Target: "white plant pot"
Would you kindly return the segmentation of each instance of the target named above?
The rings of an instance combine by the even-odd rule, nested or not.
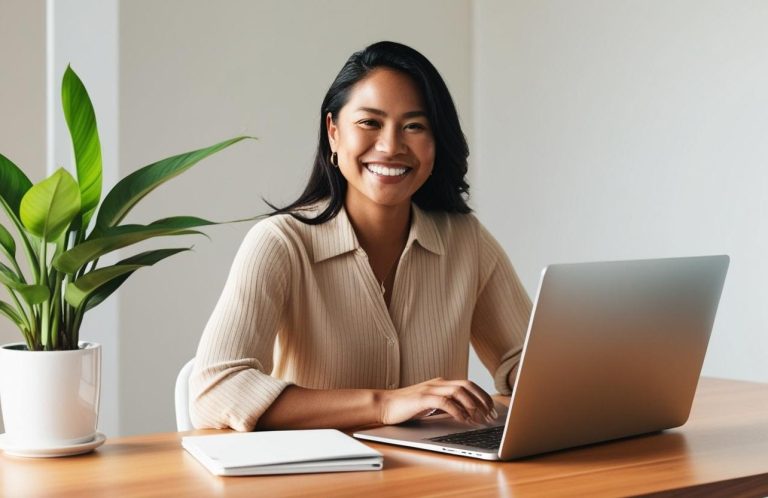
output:
[[[0,347],[0,402],[6,432],[4,436],[6,444],[40,449],[65,447],[90,442],[96,437],[101,381],[101,345],[81,341],[79,350],[38,352],[27,350],[24,343],[8,344]]]

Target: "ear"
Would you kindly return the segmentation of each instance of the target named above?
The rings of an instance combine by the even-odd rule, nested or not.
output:
[[[332,115],[329,111],[326,116],[326,125],[328,136],[329,143],[332,150],[335,150],[338,139],[338,128],[333,121]]]

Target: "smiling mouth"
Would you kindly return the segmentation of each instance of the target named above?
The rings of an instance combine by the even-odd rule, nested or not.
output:
[[[375,164],[369,163],[370,164],[365,164],[365,168],[370,172],[376,175],[381,176],[388,176],[390,177],[403,176],[409,172],[410,172],[411,168],[405,167],[396,167],[384,166],[379,164]]]

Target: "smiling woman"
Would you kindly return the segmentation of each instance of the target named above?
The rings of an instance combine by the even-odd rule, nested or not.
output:
[[[495,417],[491,396],[466,378],[470,341],[502,393],[510,393],[532,304],[501,247],[470,212],[465,200],[468,149],[450,93],[435,67],[420,53],[399,43],[379,42],[351,56],[331,86],[321,106],[319,142],[310,181],[298,200],[254,226],[241,246],[220,299],[203,333],[191,382],[193,423],[198,427],[231,427],[235,429],[343,427],[400,423],[440,409],[468,424],[483,424]]]

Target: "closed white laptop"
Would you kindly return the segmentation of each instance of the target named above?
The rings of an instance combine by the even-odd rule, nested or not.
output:
[[[699,257],[551,265],[544,269],[529,325],[509,408],[491,427],[472,428],[441,418],[357,432],[353,435],[359,438],[490,460],[508,460],[593,443],[668,429],[684,424],[689,415],[729,263],[728,255]]]
[[[225,476],[235,476],[327,472],[336,472],[381,470],[383,459],[381,454],[339,431],[330,429],[309,430],[270,431],[182,437],[182,446],[213,474]]]

